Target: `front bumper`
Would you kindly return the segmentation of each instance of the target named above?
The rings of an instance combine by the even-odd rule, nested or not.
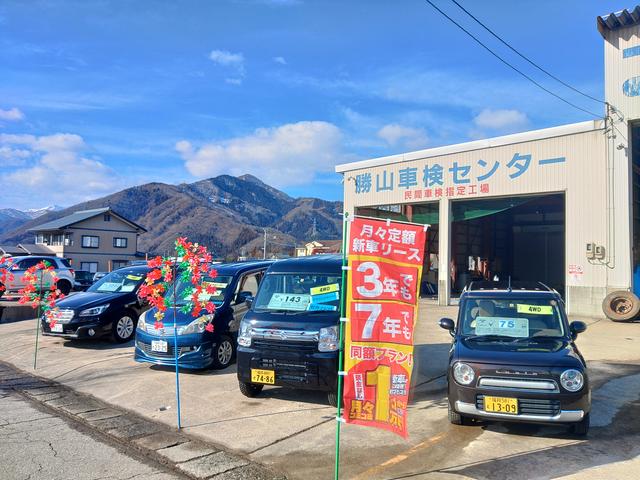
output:
[[[43,319],[41,321],[41,327],[43,335],[48,336],[65,338],[70,339],[95,339],[110,334],[112,325],[110,321],[106,322],[102,321],[97,317],[85,317],[86,320],[79,322],[74,322],[66,323],[58,322],[63,328],[63,332],[52,332],[48,322]],[[88,332],[93,331],[93,336]]]
[[[168,366],[175,366],[175,341],[173,335],[165,336],[151,335],[136,329],[134,360],[137,362]],[[202,334],[178,335],[178,363],[179,367],[189,369],[204,369],[210,367],[213,361],[213,351],[217,344],[213,339],[207,338]],[[152,341],[162,340],[167,342],[167,352],[156,352],[152,350]]]
[[[275,370],[275,383],[270,385],[300,389],[326,391],[332,392],[337,390],[338,352],[317,352],[317,344],[308,347],[310,351],[306,352],[295,349],[284,351],[280,349],[269,349],[246,347],[238,347],[237,360],[237,373],[239,382],[251,383],[251,369]]]
[[[491,412],[487,412],[483,410],[478,409],[475,404],[465,403],[457,400],[455,404],[455,409],[458,413],[474,417],[481,418],[510,421],[517,421],[539,423],[573,423],[581,421],[586,413],[582,410],[561,410],[557,415],[539,415],[521,414],[515,415]]]

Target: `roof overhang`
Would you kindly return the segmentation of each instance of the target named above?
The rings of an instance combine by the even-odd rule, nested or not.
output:
[[[640,24],[640,6],[637,6],[630,11],[627,8],[620,11],[597,17],[597,26],[599,31],[603,37],[606,37],[606,32],[615,30]]]
[[[338,165],[334,168],[337,174],[364,168],[369,168],[415,160],[490,148],[514,144],[582,133],[598,130],[603,128],[602,120],[594,120],[536,130],[491,138],[411,152]]]

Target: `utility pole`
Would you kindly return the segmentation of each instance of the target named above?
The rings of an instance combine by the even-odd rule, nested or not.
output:
[[[267,236],[267,232],[266,228],[263,228],[264,235],[263,240],[263,259],[266,259],[266,252]]]

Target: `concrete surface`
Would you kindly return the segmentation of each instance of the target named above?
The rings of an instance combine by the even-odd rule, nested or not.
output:
[[[446,383],[444,375],[450,338],[447,332],[438,328],[435,323],[442,316],[455,318],[457,307],[440,307],[423,300],[416,332],[416,364],[408,422],[410,436],[408,441],[387,432],[350,425],[342,427],[341,471],[343,478],[370,479],[410,478],[553,478],[579,474],[581,478],[615,478],[622,464],[639,468],[635,446],[640,444],[640,392],[636,389],[640,370],[640,325],[581,318],[589,324],[589,329],[577,340],[582,352],[589,362],[594,389],[594,415],[602,420],[586,440],[574,439],[565,429],[493,423],[467,427],[451,426],[446,419]],[[335,410],[327,405],[324,394],[267,387],[259,397],[250,400],[238,392],[235,366],[223,371],[187,372],[181,374],[183,432],[202,438],[224,450],[244,454],[281,472],[293,479],[323,479],[332,477],[334,456]],[[81,343],[46,337],[41,339],[37,374],[60,382],[74,389],[168,425],[175,425],[175,375],[172,370],[134,363],[131,345],[114,345],[104,341]],[[35,320],[0,325],[0,358],[27,371],[32,368]]]
[[[34,480],[62,480],[66,479],[91,480],[105,479],[122,480],[134,478],[153,480],[178,480],[186,477],[167,471],[162,465],[149,463],[125,453],[113,446],[97,440],[88,434],[80,432],[68,425],[63,419],[37,409],[28,401],[14,394],[0,394],[0,478],[7,480],[27,479]]]

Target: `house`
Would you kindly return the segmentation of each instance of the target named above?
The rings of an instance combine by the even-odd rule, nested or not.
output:
[[[20,247],[26,251],[37,250],[41,252],[46,249],[50,254],[69,259],[74,268],[91,272],[102,271],[108,271],[125,266],[128,262],[140,258],[137,248],[138,236],[147,230],[115,212],[108,207],[90,210],[77,211],[70,215],[34,227],[28,230],[35,234],[35,245],[20,244]]]
[[[296,257],[330,253],[340,253],[342,246],[342,240],[314,240],[307,243],[302,247],[296,247]]]

